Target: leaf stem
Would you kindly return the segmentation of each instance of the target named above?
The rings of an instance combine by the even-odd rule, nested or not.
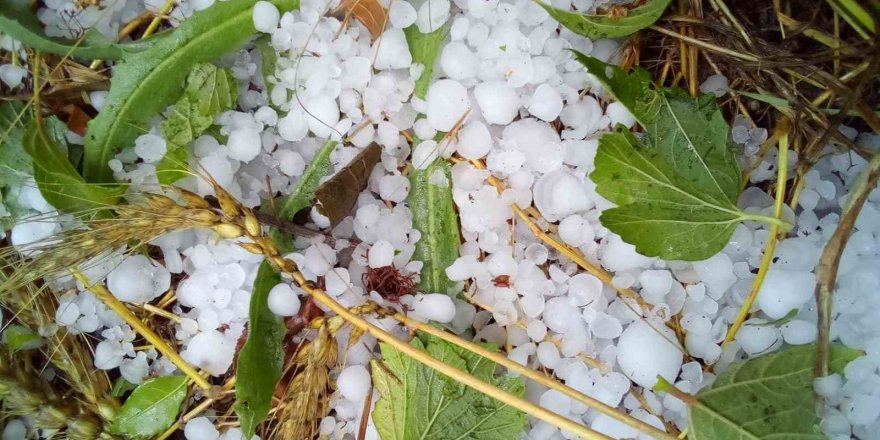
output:
[[[774,212],[774,216],[770,216],[759,214],[744,212],[742,212],[740,219],[744,221],[751,220],[769,224],[778,228],[784,232],[792,229],[793,225],[789,222],[781,218],[781,211],[779,215]],[[780,170],[780,174],[784,174]],[[777,188],[780,186],[777,183]]]
[[[92,292],[109,308],[121,317],[132,329],[143,337],[161,353],[165,356],[197,385],[205,391],[209,391],[213,387],[198,371],[185,360],[163,339],[159,336],[147,325],[136,316],[101,283],[93,283],[78,268],[71,268],[71,272],[76,279]]]
[[[679,399],[689,406],[692,406],[698,403],[698,401],[695,396],[684,392],[679,389],[673,384],[669,382],[662,376],[658,375],[656,384],[653,386],[654,391],[667,393]]]

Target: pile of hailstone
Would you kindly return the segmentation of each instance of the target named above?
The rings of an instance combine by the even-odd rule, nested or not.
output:
[[[781,242],[750,319],[730,345],[720,344],[752,285],[769,229],[751,221],[739,226],[723,251],[705,261],[690,263],[645,257],[600,224],[598,215],[611,204],[596,193],[589,177],[601,134],[617,124],[634,125],[632,114],[607,96],[567,49],[615,62],[620,41],[589,39],[570,33],[530,0],[436,0],[429,3],[389,2],[389,26],[376,40],[356,21],[346,27],[325,13],[338,5],[324,0],[304,0],[299,11],[282,13],[266,2],[258,3],[254,15],[255,28],[269,36],[278,58],[276,72],[263,81],[256,49],[243,49],[219,61],[232,69],[241,89],[237,108],[215,118],[227,142],[205,134],[191,144],[192,160],[248,207],[269,197],[266,182],[283,193],[292,191],[325,139],[351,139],[330,155],[337,171],[372,141],[382,146],[382,157],[351,215],[330,231],[334,240],[300,237],[291,256],[309,279],[324,278],[328,293],[348,307],[378,296],[365,290],[361,281],[366,269],[393,265],[407,275],[418,276],[423,262],[411,260],[419,236],[406,203],[410,183],[400,172],[408,164],[420,168],[438,156],[486,160],[486,171],[462,161],[453,167],[451,181],[433,176],[430,183],[450,187],[459,213],[463,242],[458,259],[445,271],[452,280],[468,283],[467,303],[433,291],[402,298],[414,317],[451,324],[455,330],[474,329],[476,338],[511,347],[508,357],[531,368],[545,368],[568,385],[664,430],[664,421],[686,428],[685,404],[674,397],[649,390],[658,374],[692,394],[712,383],[715,376],[701,367],[713,363],[717,372],[734,361],[815,340],[814,271],[822,248],[837,226],[841,204],[866,161],[832,147],[807,175],[799,206],[784,213],[796,228]],[[249,299],[260,257],[214,238],[209,231],[174,232],[155,241],[165,257],[159,262],[140,255],[105,255],[88,269],[91,279],[106,274],[109,290],[122,301],[136,304],[155,300],[169,289],[172,277],[179,277],[173,323],[185,359],[213,376],[227,374],[247,323]],[[833,438],[875,438],[880,429],[880,295],[880,191],[872,192],[842,259],[831,337],[867,352],[840,374],[818,381],[815,388],[830,401],[821,428]],[[97,338],[95,367],[116,371],[133,384],[176,368],[156,351],[133,348],[134,332],[81,285],[60,299],[56,325]],[[332,398],[333,413],[320,422],[321,433],[335,439],[355,433],[370,389],[368,366],[376,340],[366,335],[358,345],[345,343],[346,368],[334,372],[338,386]],[[132,191],[158,191],[154,168],[168,147],[157,125],[109,163],[117,180],[131,184]],[[547,222],[558,223],[559,238],[614,274],[613,286],[606,285],[536,239],[522,223],[512,223],[511,204],[536,207]],[[635,438],[639,433],[559,393],[528,382],[526,398],[615,438]],[[415,24],[425,33],[446,25],[449,29],[425,100],[411,95],[425,65],[414,64],[402,29]],[[776,178],[775,150],[756,163],[751,157],[768,133],[738,118],[731,133],[755,184]],[[79,21],[109,34],[143,7],[157,9],[164,1],[119,1],[100,17]],[[285,281],[272,289],[268,302],[273,313],[290,317],[298,312],[305,292]],[[188,440],[241,439],[238,429],[218,430],[210,412],[184,425]],[[48,221],[16,224],[11,240],[17,247],[49,236],[63,225]],[[46,1],[40,16],[50,34],[65,35],[59,25],[71,1]],[[740,205],[750,211],[770,213],[773,200],[764,190],[751,186],[741,196]],[[400,132],[409,131],[422,140],[450,130],[466,115],[457,139],[439,146],[433,139],[410,145]],[[573,438],[545,422],[535,422],[524,433],[532,440]],[[646,319],[637,316],[614,288],[633,288],[649,306]],[[49,215],[54,211],[38,193],[23,186],[18,195],[20,204]],[[878,151],[880,136],[842,127],[841,132],[866,149]],[[213,0],[183,1],[170,13],[177,21],[211,5]],[[207,196],[214,188],[199,178],[186,178],[177,185]],[[588,11],[605,1],[557,0],[554,6]],[[701,90],[721,96],[727,92],[725,77],[710,77]],[[682,347],[664,322],[678,314],[686,336]],[[311,226],[327,229],[329,221],[312,210]],[[503,180],[507,189],[500,193],[485,181],[491,175]],[[93,92],[91,99],[99,111],[107,92]],[[74,286],[72,280],[61,280],[58,287]],[[370,423],[368,438],[379,438]],[[493,282],[507,276],[509,285]]]

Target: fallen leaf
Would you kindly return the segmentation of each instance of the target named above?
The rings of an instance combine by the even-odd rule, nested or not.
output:
[[[367,185],[371,173],[375,165],[379,162],[381,155],[381,149],[378,144],[372,143],[352,159],[353,160],[330,179],[319,186],[315,193],[316,202],[315,207],[320,213],[330,219],[331,227],[335,227],[340,222],[349,214],[359,195]]]
[[[378,0],[342,0],[339,9],[345,11],[347,16],[349,15],[360,21],[369,31],[374,39],[381,35],[388,21],[388,11],[380,4]]]

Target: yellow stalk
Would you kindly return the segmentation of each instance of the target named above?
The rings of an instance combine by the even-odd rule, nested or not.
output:
[[[769,234],[765,246],[764,252],[757,275],[753,283],[748,296],[731,326],[723,342],[724,345],[734,340],[738,331],[746,320],[759,292],[770,266],[779,237],[779,226],[775,224],[770,224]],[[774,217],[781,220],[785,196],[788,164],[787,160],[789,145],[789,136],[787,127],[788,123],[786,119],[783,123],[786,127],[779,139],[778,172],[774,206]]]
[[[98,297],[104,304],[118,315],[150,344],[154,345],[157,350],[164,355],[199,387],[206,391],[210,390],[212,386],[199,372],[180,356],[177,351],[136,316],[120,301],[114,296],[100,283],[93,283],[81,272],[74,267],[71,271],[75,278]]]
[[[161,9],[156,15],[148,26],[141,38],[145,38],[153,34],[156,30],[160,24],[163,17],[167,15],[173,7],[175,3],[175,0],[166,0],[166,2]]]
[[[151,313],[164,317],[167,319],[180,323],[181,319],[179,316],[160,308],[147,303],[142,305],[143,309]]]

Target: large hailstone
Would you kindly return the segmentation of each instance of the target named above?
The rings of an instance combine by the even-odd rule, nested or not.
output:
[[[656,384],[658,375],[670,382],[674,383],[682,364],[683,355],[679,347],[671,342],[676,340],[675,334],[661,323],[654,323],[650,325],[644,321],[640,320],[632,323],[625,329],[619,339],[617,360],[623,373],[639,386],[650,389]]]

